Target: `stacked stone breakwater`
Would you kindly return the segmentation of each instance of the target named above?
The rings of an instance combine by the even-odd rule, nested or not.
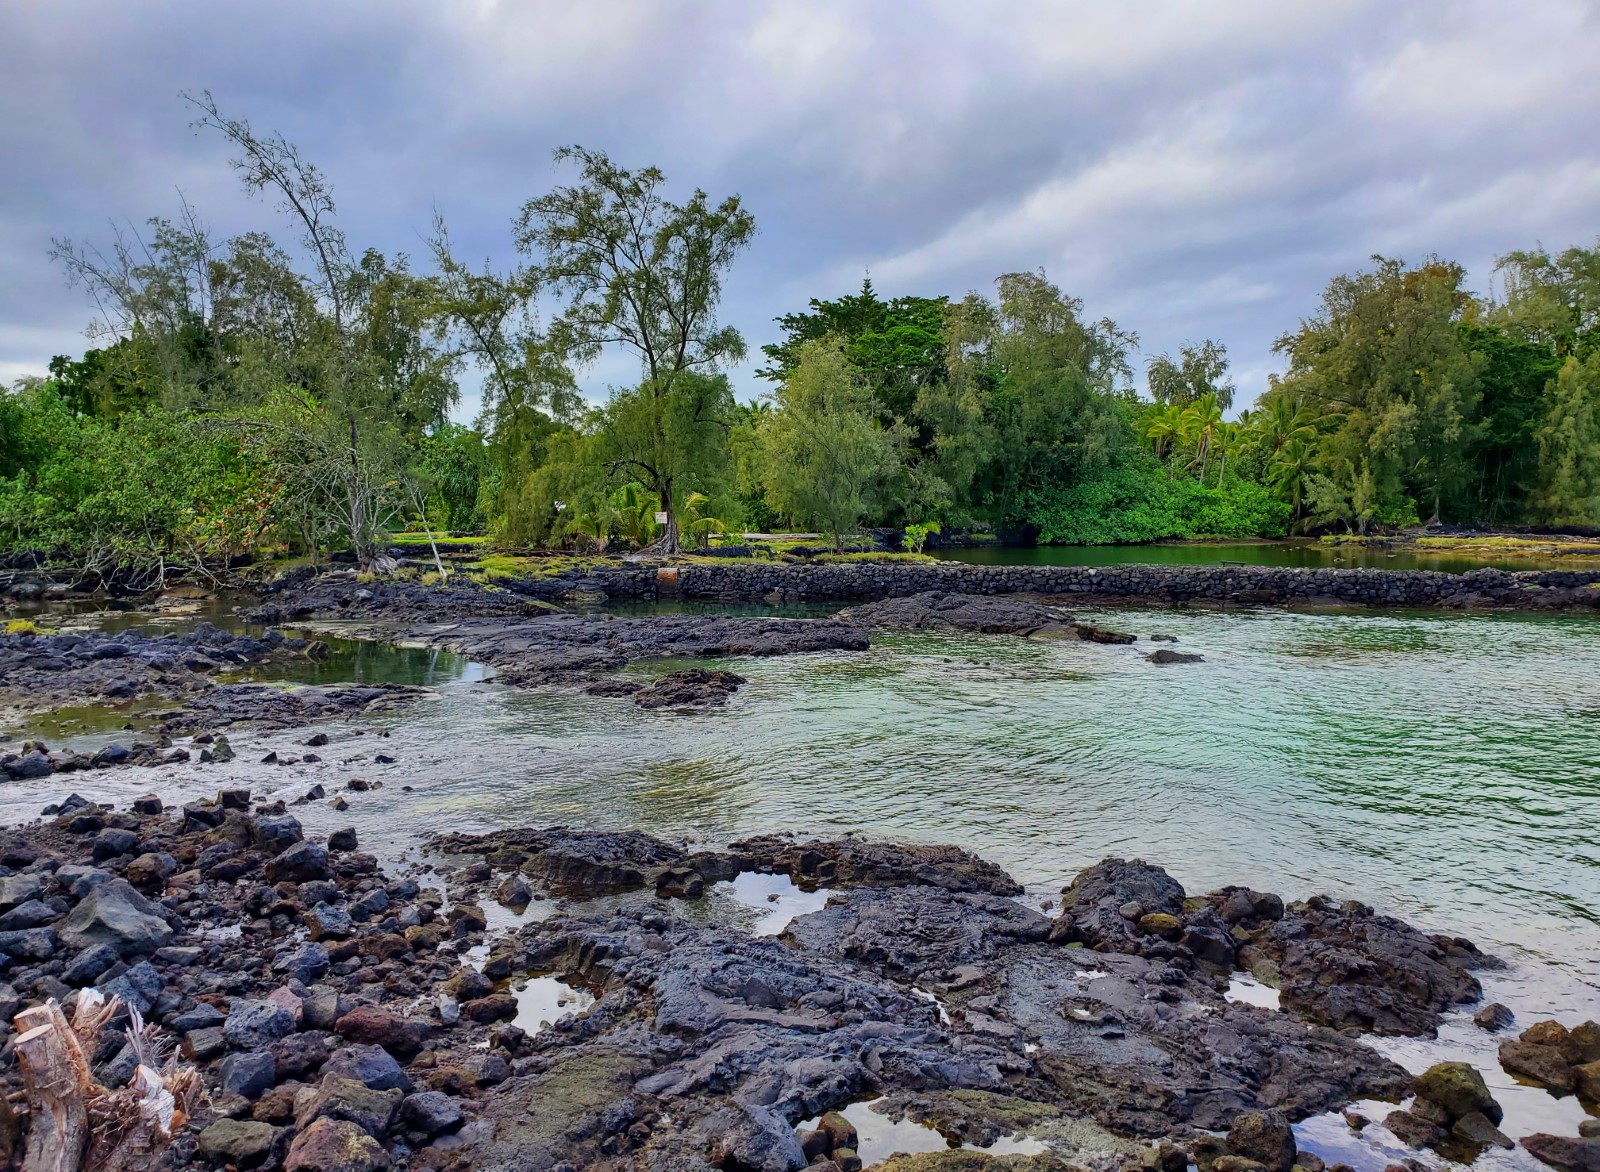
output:
[[[1258,605],[1310,603],[1409,608],[1509,608],[1529,610],[1600,610],[1600,570],[1522,571],[1483,569],[1464,574],[1410,570],[1155,565],[1081,566],[1004,566],[908,563],[794,565],[686,565],[662,567],[627,566],[520,580],[510,585],[520,593],[555,600],[600,596],[615,600],[675,597],[691,600],[861,602],[933,591],[975,594],[1035,594],[1074,596],[1092,601]]]

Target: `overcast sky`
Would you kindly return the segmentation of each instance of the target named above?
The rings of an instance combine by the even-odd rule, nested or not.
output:
[[[774,338],[773,316],[854,289],[868,269],[881,294],[988,292],[997,273],[1034,267],[1141,337],[1142,358],[1208,336],[1228,344],[1245,404],[1278,366],[1270,343],[1313,309],[1326,279],[1379,253],[1414,260],[1432,251],[1467,263],[1475,288],[1486,288],[1494,256],[1512,248],[1594,243],[1600,218],[1600,1],[1145,0],[1141,3],[905,0],[671,2],[639,0],[166,2],[5,0],[0,22],[0,380],[43,371],[51,354],[81,352],[90,309],[46,258],[51,236],[103,242],[112,221],[173,213],[181,189],[221,237],[257,226],[288,236],[271,205],[240,192],[219,138],[192,133],[179,90],[210,88],[225,111],[289,136],[330,174],[352,245],[418,253],[435,207],[466,254],[510,261],[509,223],[522,202],[557,182],[549,152],[567,142],[602,148],[624,165],[659,164],[674,189],[742,194],[760,231],[727,285],[724,314],[754,348]],[[634,374],[619,357],[584,373],[591,395]],[[761,390],[750,363],[734,374],[744,394]]]

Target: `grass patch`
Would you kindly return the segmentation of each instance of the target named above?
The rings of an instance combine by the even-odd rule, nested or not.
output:
[[[462,568],[465,572],[481,581],[512,577],[548,577],[575,570],[588,571],[621,565],[617,559],[595,556],[571,555],[530,555],[490,554],[471,562],[465,563]]]
[[[447,549],[473,549],[485,543],[486,537],[453,537],[435,534],[432,543],[442,550]],[[429,545],[428,534],[419,532],[402,532],[388,535],[390,544],[406,546],[413,545],[425,547]]]
[[[807,560],[818,564],[909,563],[928,564],[935,563],[939,560],[931,555],[907,552],[853,552],[849,553],[826,553]]]

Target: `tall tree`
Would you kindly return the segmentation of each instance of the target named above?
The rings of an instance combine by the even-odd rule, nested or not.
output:
[[[455,396],[454,383],[423,354],[418,343],[421,323],[393,300],[419,290],[403,281],[403,266],[388,266],[374,252],[355,259],[337,223],[332,187],[326,176],[281,134],[258,135],[245,120],[223,116],[210,92],[184,96],[201,112],[193,125],[220,133],[238,152],[232,163],[248,191],[275,193],[282,209],[300,228],[302,245],[313,264],[306,283],[327,321],[327,339],[308,360],[308,393],[279,416],[278,426],[303,428],[308,414],[317,422],[298,442],[277,445],[317,464],[296,467],[323,491],[336,485],[342,524],[359,564],[366,568],[376,561],[378,539],[394,505],[388,499],[400,461],[394,445],[418,419],[413,410],[442,418],[442,410]]]
[[[1163,353],[1149,360],[1147,367],[1147,384],[1153,399],[1159,404],[1185,407],[1207,395],[1214,395],[1221,410],[1225,413],[1232,405],[1235,387],[1228,375],[1229,364],[1226,345],[1207,338],[1199,344],[1186,344],[1181,347],[1177,359]]]
[[[903,424],[885,428],[876,417],[872,388],[864,375],[847,360],[841,338],[810,340],[800,347],[795,365],[774,395],[776,409],[760,423],[759,439],[763,462],[762,478],[770,504],[799,524],[813,524],[833,537],[836,548],[842,550],[844,537],[855,530],[863,517],[882,505],[883,490],[896,470],[904,437]]]
[[[781,382],[796,368],[806,343],[836,336],[843,343],[846,356],[862,374],[873,392],[875,409],[886,423],[909,418],[919,391],[940,381],[945,376],[943,327],[948,298],[908,296],[885,301],[878,297],[869,277],[864,279],[860,291],[829,302],[812,298],[807,312],[783,315],[775,319],[787,335],[783,341],[761,347],[770,364],[757,372],[758,376]]]
[[[654,166],[632,171],[616,166],[604,153],[575,146],[557,150],[555,159],[579,166],[580,182],[526,202],[516,222],[516,241],[524,252],[538,256],[538,276],[567,299],[549,334],[554,352],[575,363],[592,363],[607,346],[618,345],[638,356],[644,380],[619,406],[629,428],[627,465],[660,499],[667,518],[658,547],[668,554],[680,549],[677,515],[681,494],[682,444],[702,445],[705,430],[720,430],[725,441],[728,420],[713,413],[684,412],[685,405],[708,405],[708,396],[680,385],[691,375],[707,377],[745,355],[744,341],[735,329],[718,324],[716,313],[725,272],[754,235],[755,221],[735,194],[715,205],[697,188],[683,204],[673,203],[662,192],[666,177]]]
[[[1538,431],[1542,470],[1539,500],[1546,520],[1553,524],[1600,528],[1600,351],[1580,363],[1576,356],[1568,357],[1552,387],[1548,412]]]

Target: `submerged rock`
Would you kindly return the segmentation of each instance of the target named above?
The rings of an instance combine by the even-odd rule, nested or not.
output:
[[[726,704],[730,697],[748,680],[730,671],[695,668],[668,674],[650,686],[641,688],[632,693],[633,702],[643,709],[657,709],[671,707],[720,706]]]

